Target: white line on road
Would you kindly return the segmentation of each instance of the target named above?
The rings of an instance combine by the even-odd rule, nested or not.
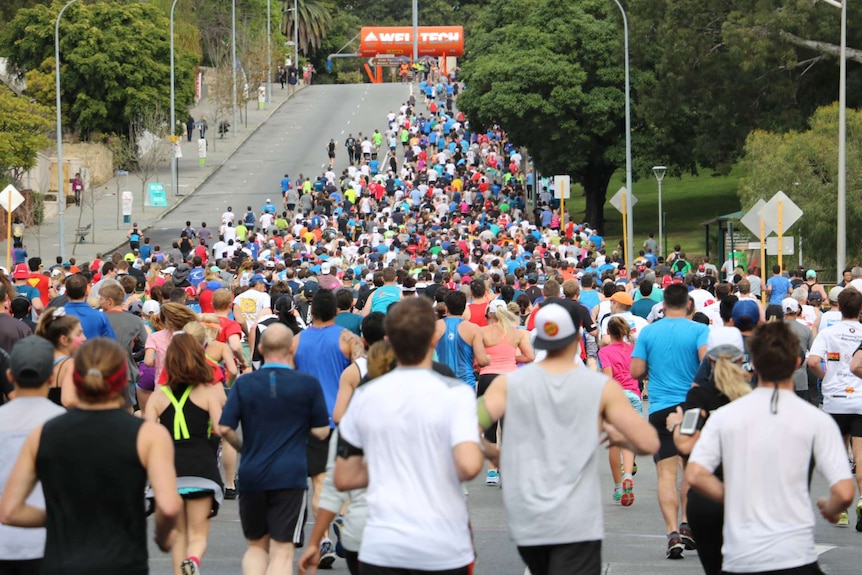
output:
[[[818,555],[819,556],[833,549],[837,548],[837,546],[823,545],[815,545],[815,549]]]

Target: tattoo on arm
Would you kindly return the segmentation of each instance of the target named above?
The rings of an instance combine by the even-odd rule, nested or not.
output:
[[[353,333],[346,329],[342,330],[340,338],[343,350],[350,360],[353,361],[364,356],[365,352],[364,346],[360,338]]]

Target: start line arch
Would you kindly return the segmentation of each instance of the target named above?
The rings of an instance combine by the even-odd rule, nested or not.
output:
[[[369,63],[365,64],[366,72],[373,83],[382,83],[382,66],[387,65],[391,66],[397,61],[413,58],[413,28],[408,26],[402,27],[363,27],[359,33],[360,43],[359,51],[354,54],[331,54],[327,60],[327,67],[330,67],[332,58],[354,57],[369,58]],[[420,26],[418,30],[417,52],[420,60],[432,57],[440,59],[445,74],[447,57],[461,57],[464,53],[464,34],[462,26]],[[371,72],[371,66],[375,66],[375,73]]]

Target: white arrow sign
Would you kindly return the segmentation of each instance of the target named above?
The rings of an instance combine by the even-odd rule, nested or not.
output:
[[[0,204],[7,212],[11,212],[18,208],[25,200],[24,198],[13,185],[10,184],[0,192]]]
[[[763,219],[767,226],[779,234],[782,234],[790,228],[804,213],[783,191],[779,191],[760,209],[758,213]],[[779,201],[781,204],[781,224],[779,229],[778,207]]]
[[[760,217],[759,212],[767,203],[761,198],[752,207],[739,221],[756,237],[760,238]],[[765,222],[764,236],[769,236],[774,230],[768,223]]]
[[[622,207],[622,198],[626,195],[627,191],[626,187],[621,187],[618,191],[608,202],[614,207],[621,213],[623,212]],[[631,199],[631,207],[634,207],[638,201],[636,197],[632,194]]]

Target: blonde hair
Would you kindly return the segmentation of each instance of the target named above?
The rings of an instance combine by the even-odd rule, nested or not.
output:
[[[203,346],[207,341],[207,336],[205,328],[197,321],[191,321],[183,326],[182,331],[186,334],[190,335],[197,342],[199,346]]]
[[[197,315],[184,305],[172,302],[161,304],[160,313],[160,318],[161,322],[167,329],[176,330],[182,329],[186,324],[197,320]]]
[[[732,401],[740,398],[747,394],[751,391],[748,373],[729,355],[721,354],[715,362],[713,368],[713,377],[716,389]]]
[[[518,316],[509,311],[508,307],[499,307],[493,312],[489,314],[489,318],[493,316],[497,324],[502,328],[503,332],[507,334],[512,329],[520,325],[520,322]]]
[[[369,380],[382,376],[394,369],[397,363],[397,359],[393,348],[388,340],[382,340],[373,344],[369,349],[367,353],[367,375]]]
[[[215,314],[208,313],[206,314],[201,314],[199,318],[200,323],[206,331],[206,335],[207,341],[211,342],[216,341],[220,332],[221,328],[218,318]]]

